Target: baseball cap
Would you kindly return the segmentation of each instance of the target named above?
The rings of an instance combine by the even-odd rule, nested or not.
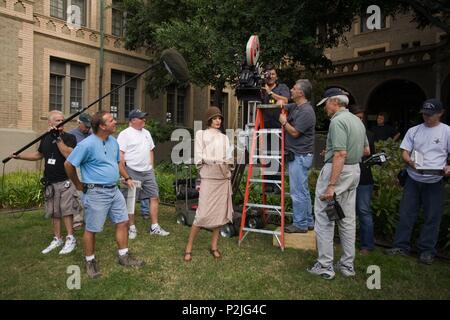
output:
[[[322,100],[315,106],[319,106],[323,104],[330,98],[337,96],[343,95],[347,96],[348,94],[348,93],[339,88],[335,87],[331,88],[330,88],[325,91]]]
[[[128,116],[129,120],[130,120],[134,118],[143,118],[147,116],[148,115],[147,113],[142,111],[138,109],[133,109],[135,110],[130,111]]]
[[[438,99],[432,98],[433,99],[429,99],[424,102],[420,111],[420,113],[426,114],[428,115],[432,115],[440,112],[443,111],[443,107],[442,103]]]
[[[90,128],[91,126],[91,120],[92,120],[91,116],[87,113],[83,113],[79,115],[79,121],[85,125],[86,127]]]

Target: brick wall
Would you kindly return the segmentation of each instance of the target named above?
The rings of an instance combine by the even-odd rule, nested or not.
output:
[[[356,17],[352,29],[348,32],[344,34],[350,46],[347,46],[341,42],[338,47],[326,50],[325,52],[330,59],[334,61],[353,58],[357,56],[357,51],[381,46],[385,46],[387,51],[400,50],[403,43],[408,43],[411,48],[413,41],[420,41],[421,46],[433,44],[439,42],[439,35],[443,32],[439,29],[434,27],[430,28],[428,27],[423,30],[417,29],[416,24],[409,22],[413,19],[411,15],[397,15],[394,20],[391,16],[387,18],[387,28],[363,33],[359,33],[360,25],[360,20]]]

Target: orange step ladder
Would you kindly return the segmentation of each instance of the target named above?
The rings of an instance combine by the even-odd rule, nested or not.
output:
[[[264,129],[264,125],[263,110],[272,109],[279,109],[280,105],[270,104],[261,104],[256,106],[256,113],[250,148],[250,152],[246,185],[239,236],[239,247],[249,232],[252,232],[273,235],[277,240],[282,251],[284,251],[285,245],[284,239],[285,209],[285,169],[284,144],[285,131],[283,126],[281,129]],[[246,226],[247,212],[252,209],[263,210],[264,223],[266,223],[268,214],[278,214],[281,219],[281,227],[279,231],[275,231],[253,228]],[[259,160],[268,161],[266,160],[278,161],[281,166],[281,180],[256,179],[252,178],[253,174],[253,168],[255,164],[255,160]],[[258,137],[259,139],[260,151],[264,149],[264,134],[276,135],[281,141],[281,147],[277,155],[261,154],[257,154]],[[265,188],[266,184],[273,184],[275,188],[280,188],[281,194],[280,205],[270,205],[266,204],[266,199]],[[251,184],[262,183],[262,196],[261,203],[250,203],[249,198]],[[261,175],[264,176],[264,166],[261,166]],[[286,112],[283,108],[281,112]]]

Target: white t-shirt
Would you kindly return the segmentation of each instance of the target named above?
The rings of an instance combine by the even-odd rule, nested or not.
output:
[[[154,149],[155,147],[153,140],[149,131],[143,128],[142,130],[138,130],[131,127],[129,127],[120,133],[117,139],[119,145],[120,151],[124,151],[124,156],[127,166],[136,171],[142,172],[151,170],[152,166],[150,162],[150,151]]]
[[[435,167],[444,168],[447,163],[447,158],[450,151],[450,127],[445,124],[441,123],[434,127],[428,127],[423,124],[410,128],[407,132],[400,146],[400,148],[411,152],[415,150],[420,152],[423,156],[423,167]],[[408,166],[407,170],[410,177],[419,182],[430,183],[434,183],[439,181],[443,178],[442,176],[423,174],[418,173]]]

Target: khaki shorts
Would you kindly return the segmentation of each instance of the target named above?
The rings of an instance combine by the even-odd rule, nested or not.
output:
[[[131,178],[135,180],[141,181],[141,188],[137,191],[136,195],[136,199],[141,200],[145,200],[155,198],[159,198],[159,189],[156,180],[155,174],[153,169],[146,171],[142,172],[136,171],[128,167],[126,169]],[[128,194],[124,193],[124,197],[126,198]]]
[[[69,180],[65,181],[54,183],[47,186],[45,190],[45,203],[46,217],[59,218],[76,214],[79,210],[80,205],[78,199],[78,194],[73,184]]]

